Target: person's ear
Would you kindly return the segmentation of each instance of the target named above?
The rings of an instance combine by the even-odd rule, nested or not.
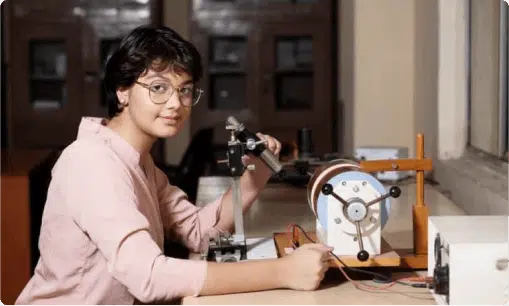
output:
[[[128,99],[129,97],[127,88],[118,88],[116,92],[118,100],[121,106],[124,107],[128,105],[129,101]]]

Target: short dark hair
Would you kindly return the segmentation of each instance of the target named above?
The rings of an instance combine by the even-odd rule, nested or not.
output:
[[[202,78],[202,66],[201,57],[198,51],[193,44],[182,38],[177,32],[170,28],[165,26],[161,26],[144,25],[136,28],[123,38],[119,45],[110,55],[105,66],[103,85],[105,89],[108,108],[108,116],[112,118],[122,111],[116,93],[117,88],[127,88],[133,85],[140,75],[149,69],[153,69],[157,71],[163,71],[170,68],[177,73],[181,73],[185,72],[191,76],[194,83],[196,83]]]

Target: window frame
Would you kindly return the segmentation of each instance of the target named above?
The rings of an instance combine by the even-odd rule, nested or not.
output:
[[[499,47],[500,56],[499,59],[500,66],[499,75],[499,108],[500,112],[499,119],[499,129],[500,133],[499,142],[499,157],[507,161],[509,148],[509,136],[508,119],[509,121],[508,92],[509,85],[508,66],[509,61],[508,54],[508,37],[509,32],[508,25],[508,20],[509,6],[504,1],[500,1],[501,5],[500,14]]]
[[[473,124],[475,116],[472,112],[474,102],[481,103],[480,101],[474,101],[474,97],[472,96],[473,86],[482,86],[474,83],[473,77],[474,71],[472,65],[472,53],[475,52],[473,46],[473,29],[474,23],[472,15],[473,7],[473,1],[480,1],[478,0],[466,0],[467,17],[465,21],[468,29],[467,36],[467,82],[468,89],[467,94],[468,126],[466,150],[471,152],[484,154],[489,158],[508,160],[509,146],[509,129],[508,124],[509,118],[508,95],[509,82],[508,71],[508,65],[509,61],[508,56],[508,14],[509,10],[508,6],[504,1],[500,0],[499,19],[498,29],[494,28],[498,37],[498,71],[491,71],[497,74],[498,82],[498,92],[492,92],[492,94],[498,97],[497,101],[486,99],[485,102],[490,103],[497,103],[498,105],[491,105],[498,109],[498,126],[487,124],[482,126]],[[496,140],[491,142],[495,148],[488,148],[475,144],[472,138],[473,133],[478,136],[489,133],[486,129],[490,129],[495,131],[499,134]],[[486,88],[477,87],[478,91]],[[486,66],[489,66],[489,62],[486,62]],[[479,11],[478,14],[483,14]],[[482,57],[481,60],[486,60]]]
[[[498,156],[487,154],[474,148],[469,143],[470,107],[470,21],[470,0],[439,0],[438,55],[438,97],[437,104],[438,120],[436,156],[433,160],[433,178],[437,183],[438,188],[467,213],[471,215],[507,215],[509,211],[508,199],[509,171],[509,163]],[[499,101],[494,99],[498,105]]]

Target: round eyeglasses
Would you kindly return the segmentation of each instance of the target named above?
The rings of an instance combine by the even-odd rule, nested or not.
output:
[[[162,81],[155,81],[149,84],[147,84],[137,81],[134,82],[140,85],[145,88],[149,90],[149,96],[153,103],[158,104],[165,104],[172,96],[175,91],[177,91],[180,100],[183,105],[187,107],[191,107],[197,104],[203,92],[203,90],[196,88],[191,84],[185,85],[182,87],[174,88],[170,83]]]

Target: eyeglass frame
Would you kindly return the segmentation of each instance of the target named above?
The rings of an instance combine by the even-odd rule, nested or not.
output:
[[[157,105],[162,105],[166,103],[170,100],[173,95],[175,91],[177,91],[183,87],[174,87],[170,82],[169,84],[173,89],[173,91],[169,97],[168,98],[168,99],[163,102],[159,103],[157,103],[152,99],[151,94],[150,85],[158,81],[154,81],[149,84],[144,83],[139,81],[135,81],[133,82],[141,86],[149,91],[149,97],[152,102],[153,103]],[[197,90],[200,94],[200,95],[197,101],[193,103],[189,106],[181,102],[181,104],[185,107],[191,108],[192,107],[198,104],[200,98],[204,91],[200,88],[196,88],[192,90]]]

